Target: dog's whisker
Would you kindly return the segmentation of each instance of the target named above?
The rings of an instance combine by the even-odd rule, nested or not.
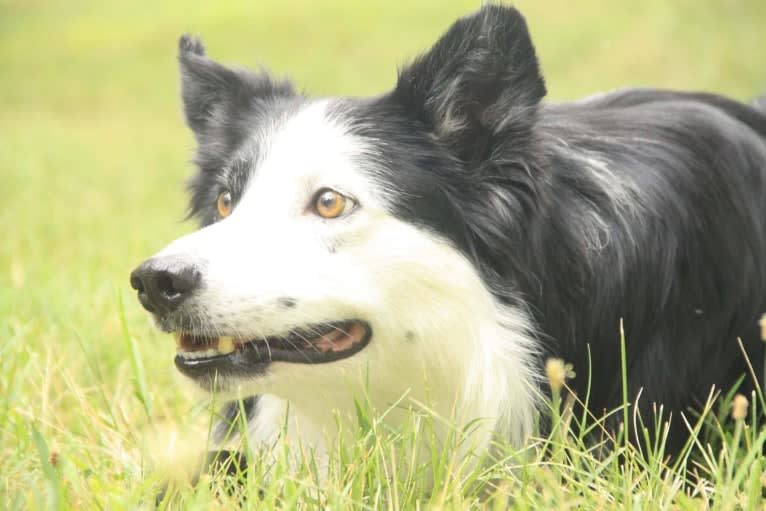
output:
[[[312,362],[310,358],[305,352],[305,350],[303,350],[292,342],[289,338],[285,338],[285,342],[291,345],[299,351],[308,362]],[[320,353],[322,352],[312,343],[310,339],[306,339],[301,333],[296,332],[296,335],[306,342],[310,347],[314,349],[315,352]]]

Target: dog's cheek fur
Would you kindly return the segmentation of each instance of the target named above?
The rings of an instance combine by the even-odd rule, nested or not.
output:
[[[502,306],[496,301],[472,263],[445,238],[391,216],[383,216],[367,228],[369,235],[353,258],[375,288],[369,311],[376,327],[375,336],[366,357],[382,367],[389,382],[374,382],[376,392],[389,399],[408,387],[415,400],[436,400],[432,404],[444,413],[457,404],[458,421],[481,417],[486,421],[483,426],[503,434],[514,442],[521,442],[530,429],[536,401],[536,344],[529,319],[523,310]]]
[[[246,392],[266,392],[251,428],[251,440],[266,444],[274,440],[287,410],[284,402],[289,401],[291,431],[310,445],[321,448],[325,436],[336,428],[334,411],[341,417],[354,417],[353,396],[368,395],[376,407],[397,402],[404,396],[404,404],[423,403],[443,417],[462,423],[481,418],[475,433],[464,445],[485,447],[493,433],[519,446],[530,432],[538,398],[538,365],[536,344],[528,316],[522,310],[500,305],[493,297],[471,263],[445,239],[383,213],[365,226],[364,234],[347,241],[336,255],[338,275],[356,284],[351,294],[340,297],[331,289],[326,296],[330,303],[354,307],[372,326],[373,336],[369,345],[351,358],[326,365],[315,366],[274,363],[267,376],[243,385]],[[405,406],[391,412],[390,420],[399,420]]]

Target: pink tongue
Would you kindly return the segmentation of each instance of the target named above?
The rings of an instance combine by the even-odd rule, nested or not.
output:
[[[333,331],[321,336],[312,342],[322,353],[331,352],[338,352],[348,350],[360,339],[363,332],[360,325],[355,324],[346,329],[340,329]]]

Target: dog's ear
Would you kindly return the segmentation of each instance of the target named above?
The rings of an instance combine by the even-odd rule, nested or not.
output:
[[[208,125],[222,105],[229,101],[228,96],[235,94],[237,89],[242,87],[241,81],[237,73],[207,58],[202,40],[184,34],[179,41],[179,60],[181,75],[181,88],[185,117],[189,126],[196,135],[204,133]]]
[[[507,6],[485,5],[478,12],[456,21],[434,46],[401,71],[393,96],[408,112],[413,113],[432,130],[439,139],[462,159],[473,159],[490,149],[492,138],[502,131],[509,138],[516,134],[526,137],[534,123],[538,104],[546,93],[537,58],[524,18],[516,9]]]
[[[208,58],[203,43],[198,39],[184,34],[179,41],[179,61],[181,73],[181,87],[185,116],[188,124],[200,143],[215,128],[225,128],[228,119],[244,112],[259,100],[269,97],[294,95],[293,87],[287,82],[271,80],[267,73],[255,73],[244,70],[230,69]]]

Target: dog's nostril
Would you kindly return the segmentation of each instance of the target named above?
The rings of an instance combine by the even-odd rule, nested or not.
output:
[[[179,271],[179,272],[171,274],[171,283],[176,292],[184,294],[193,291],[198,286],[200,279],[200,273],[195,268],[190,266]]]
[[[165,296],[172,299],[188,293],[196,288],[200,278],[199,273],[195,270],[191,268],[186,268],[177,272],[167,271],[161,271],[157,274],[155,284],[159,292]]]
[[[168,298],[172,298],[178,295],[180,291],[175,287],[173,277],[170,273],[166,272],[160,272],[156,277],[156,284],[158,291]]]
[[[130,284],[132,288],[140,293],[145,291],[145,289],[142,280],[134,272],[130,277]]]

